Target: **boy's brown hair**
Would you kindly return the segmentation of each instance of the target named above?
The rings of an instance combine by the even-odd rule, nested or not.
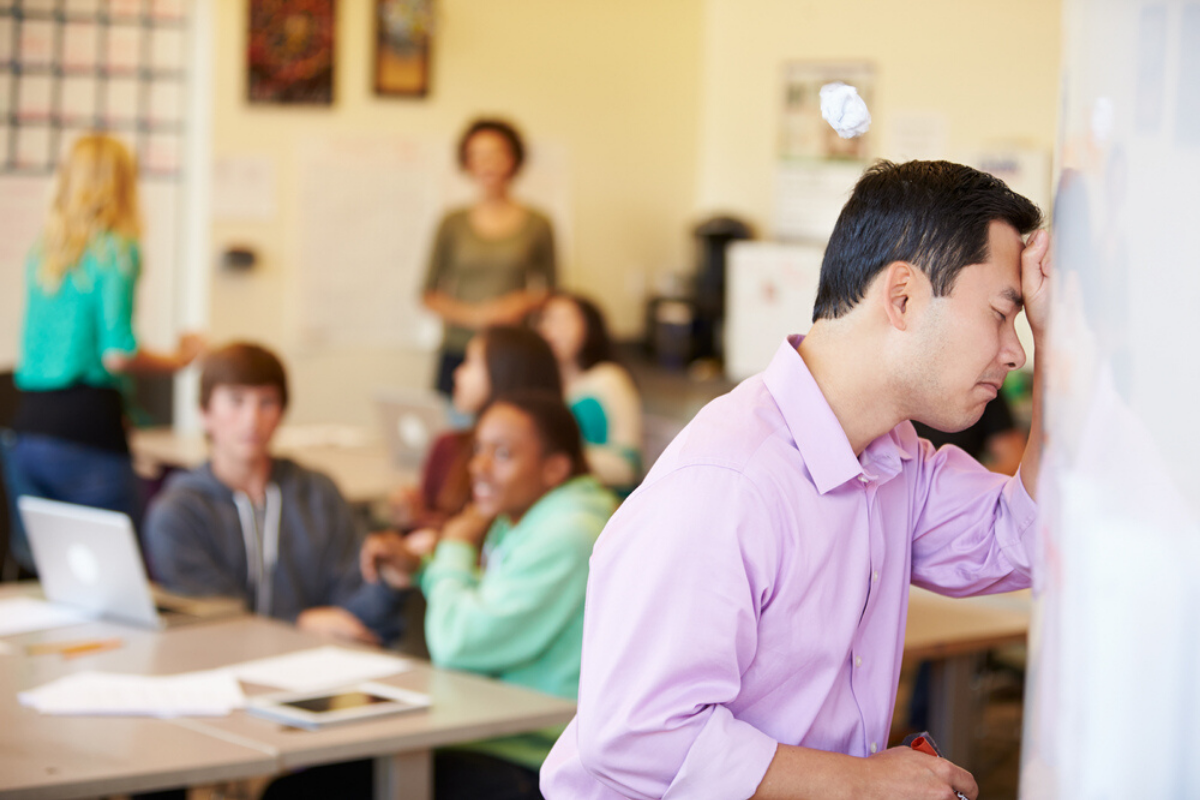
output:
[[[200,381],[200,408],[207,410],[213,392],[218,386],[227,385],[250,386],[274,386],[278,388],[282,407],[286,409],[288,402],[288,391],[286,373],[282,363],[276,355],[261,346],[246,342],[234,342],[207,354],[203,360]]]

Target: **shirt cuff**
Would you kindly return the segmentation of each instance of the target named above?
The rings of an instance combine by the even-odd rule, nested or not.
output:
[[[1024,485],[1021,475],[1020,467],[1005,488],[1004,493],[1013,521],[1015,529],[1021,534],[1034,525],[1037,518],[1038,510],[1036,502],[1029,494]]]
[[[1038,547],[1036,522],[1038,517],[1038,508],[1036,502],[1025,489],[1019,468],[1017,472],[1003,488],[1003,501],[1007,509],[1009,525],[998,529],[998,541],[1006,557],[1013,566],[1028,574],[1032,567],[1032,557]]]
[[[756,792],[778,748],[778,743],[771,737],[746,722],[736,719],[728,709],[722,706],[715,706],[703,729],[690,748],[681,768],[663,796],[663,800],[698,797],[750,797]]]

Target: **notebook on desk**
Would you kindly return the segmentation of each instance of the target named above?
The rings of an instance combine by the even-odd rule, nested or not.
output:
[[[28,537],[43,592],[47,600],[83,610],[100,617],[143,627],[160,628],[243,613],[242,601],[235,598],[192,598],[173,594],[151,584],[147,577],[131,521],[126,514],[21,495],[18,506]]]
[[[448,429],[448,411],[446,399],[432,391],[390,391],[376,398],[385,443],[392,461],[396,467],[414,469],[422,465],[430,448],[437,436]]]

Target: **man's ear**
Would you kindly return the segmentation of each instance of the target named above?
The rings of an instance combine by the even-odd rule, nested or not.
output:
[[[570,476],[572,468],[572,461],[566,453],[555,453],[544,459],[542,469],[543,484],[549,488],[553,488],[565,482]]]
[[[885,310],[889,323],[896,329],[902,331],[906,330],[912,318],[912,302],[919,288],[921,273],[916,267],[906,261],[894,261],[887,265],[882,276],[883,284],[883,297]]]

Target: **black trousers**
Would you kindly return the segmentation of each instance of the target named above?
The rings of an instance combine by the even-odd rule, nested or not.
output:
[[[440,749],[434,753],[434,800],[543,800],[538,785],[538,773],[519,765],[480,753]],[[269,784],[260,800],[323,800],[330,798],[371,800],[373,787],[373,765],[371,759],[309,768],[282,777]]]

